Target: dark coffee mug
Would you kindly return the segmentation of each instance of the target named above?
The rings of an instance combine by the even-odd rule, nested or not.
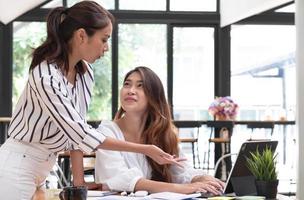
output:
[[[64,187],[60,193],[59,194],[60,200],[86,200],[87,198],[87,192],[88,190],[86,186],[71,186],[67,187]]]

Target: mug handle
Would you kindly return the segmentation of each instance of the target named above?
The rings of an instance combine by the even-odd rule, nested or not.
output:
[[[60,200],[64,200],[64,191],[61,191],[59,194],[59,196]]]

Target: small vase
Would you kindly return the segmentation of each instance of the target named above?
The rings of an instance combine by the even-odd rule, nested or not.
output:
[[[225,116],[217,115],[215,117],[216,122],[217,121],[225,121],[234,120],[230,118]]]
[[[263,196],[267,199],[276,199],[277,192],[278,180],[270,181],[261,181],[257,180],[255,181],[257,193],[258,196]]]
[[[216,115],[215,118],[216,121],[222,121],[226,120],[224,116],[222,116]]]

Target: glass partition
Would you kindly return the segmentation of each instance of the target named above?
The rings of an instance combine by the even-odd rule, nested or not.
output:
[[[115,7],[115,0],[96,0],[94,1],[98,3],[106,9],[114,9]],[[80,0],[67,0],[68,6],[69,7],[70,7],[76,3],[82,1]]]
[[[46,22],[14,22],[13,25],[13,108],[14,108],[20,95],[23,90],[26,83],[28,77],[28,73],[31,61],[31,55],[33,48],[37,47],[45,40],[46,36]]]
[[[186,0],[188,1],[180,0],[170,0],[170,10],[175,11],[214,11],[212,12],[216,11],[216,0]]]
[[[173,111],[175,120],[202,120],[211,119],[207,111],[210,104],[214,98],[214,29],[207,27],[174,27],[173,32]]]
[[[166,10],[166,0],[129,0],[119,0],[119,9],[124,10]]]
[[[294,120],[295,102],[296,95],[295,70],[295,26],[279,25],[233,25],[231,31],[231,93],[234,100],[239,103],[240,109],[239,119],[244,120]]]
[[[118,32],[119,40],[118,44],[119,50],[119,71],[118,75],[119,79],[119,89],[121,88],[123,79],[126,73],[132,69],[138,66],[145,66],[151,68],[160,78],[166,91],[167,88],[167,66],[166,62],[167,56],[167,51],[166,47],[167,43],[166,32],[167,32],[166,25],[160,24],[120,24],[119,27],[119,34]]]
[[[32,59],[31,54],[33,49],[37,47],[45,40],[46,36],[46,22],[14,22],[13,25],[13,92],[13,108],[14,108],[27,80],[29,67]],[[111,65],[111,50],[104,55],[106,56],[97,61],[93,65],[95,80],[95,85],[94,89],[91,103],[89,108],[88,119],[89,120],[111,119],[111,99],[112,95],[111,86]],[[111,45],[111,41],[109,41],[109,45]]]

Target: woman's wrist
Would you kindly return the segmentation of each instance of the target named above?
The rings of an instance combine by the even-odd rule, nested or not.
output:
[[[83,179],[73,179],[73,185],[76,186],[84,186],[85,184],[85,180]]]
[[[203,176],[201,175],[196,175],[198,176],[194,176],[191,181],[191,183],[197,182],[201,182],[203,178]]]
[[[136,144],[137,147],[136,147],[135,151],[142,154],[147,155],[149,151],[149,147],[152,145],[142,144]]]
[[[170,185],[170,189],[172,192],[183,193],[184,194],[185,193],[184,189],[185,191],[185,186],[186,185],[182,184],[171,183]]]

